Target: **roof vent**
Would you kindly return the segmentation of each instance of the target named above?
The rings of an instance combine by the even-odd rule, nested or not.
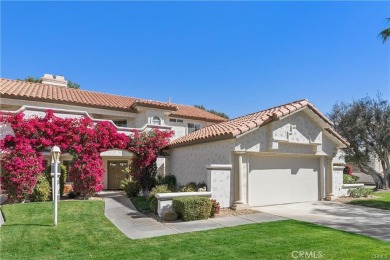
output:
[[[63,76],[55,76],[51,74],[44,74],[44,76],[40,79],[42,79],[42,83],[45,84],[57,86],[67,87],[67,83],[68,83]]]

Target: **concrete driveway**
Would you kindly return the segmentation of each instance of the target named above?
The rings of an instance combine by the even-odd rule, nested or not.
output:
[[[328,202],[308,202],[304,203],[298,203],[281,205],[257,207],[253,207],[253,209],[263,212],[291,219],[313,223],[333,228],[369,236],[386,241],[390,241],[390,211],[360,206]]]

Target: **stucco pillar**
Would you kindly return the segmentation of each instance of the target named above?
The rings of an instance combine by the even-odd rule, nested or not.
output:
[[[334,196],[333,189],[333,181],[334,183],[333,176],[333,171],[332,158],[328,158],[330,159],[327,159],[327,167],[328,183],[327,181],[328,186],[326,190],[326,195],[325,199],[329,201],[331,201],[332,200]]]
[[[234,200],[232,208],[234,209],[247,207],[246,200],[244,199],[243,184],[243,158],[243,154],[246,152],[240,151],[239,152],[235,152],[235,156],[237,159],[238,164],[237,165],[237,172],[235,178],[235,185],[237,193],[236,198],[235,202]]]
[[[321,157],[320,158],[320,167],[319,182],[320,186],[319,193],[319,199],[322,200],[325,198],[326,194],[326,176],[325,178],[326,172],[326,166],[325,168],[326,161],[324,156],[323,156]]]

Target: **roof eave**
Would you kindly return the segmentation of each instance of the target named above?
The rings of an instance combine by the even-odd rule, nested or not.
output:
[[[215,123],[220,123],[228,121],[228,119],[213,119],[204,117],[192,116],[182,115],[178,114],[170,114],[169,116],[177,118],[190,119],[204,121]]]
[[[32,101],[42,102],[55,104],[74,105],[84,107],[96,108],[103,109],[118,111],[121,111],[134,113],[138,113],[139,112],[135,109],[131,107],[126,108],[122,108],[107,106],[102,106],[77,102],[73,102],[58,100],[48,99],[36,97],[32,97],[20,96],[5,94],[1,94],[1,97],[4,98]]]
[[[166,149],[177,148],[191,145],[200,144],[211,142],[220,141],[225,140],[232,139],[235,137],[230,133],[228,134],[222,135],[211,137],[213,138],[201,139],[196,140],[189,142],[179,143],[172,145],[171,144],[166,147]]]

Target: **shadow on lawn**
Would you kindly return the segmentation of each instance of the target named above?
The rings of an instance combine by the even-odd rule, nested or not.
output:
[[[9,224],[3,225],[8,227],[15,226],[35,226],[50,227],[56,227],[52,224],[36,224],[33,223],[29,224]]]
[[[357,205],[371,207],[383,209],[390,210],[390,202],[386,201],[377,200],[373,199],[369,200],[358,200],[349,202],[348,204],[355,205]]]

